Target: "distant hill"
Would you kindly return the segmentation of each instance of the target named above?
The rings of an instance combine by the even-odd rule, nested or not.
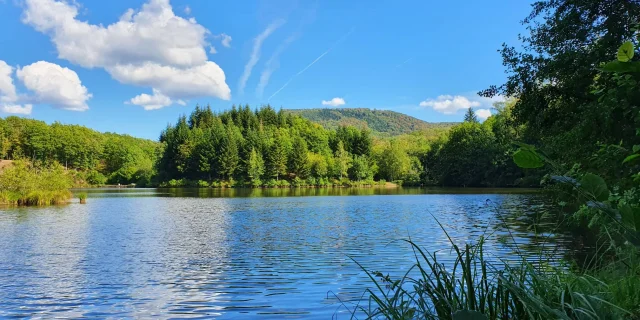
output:
[[[358,127],[367,127],[377,134],[385,136],[393,136],[411,133],[417,131],[427,131],[431,132],[436,131],[446,130],[456,124],[452,122],[431,123],[397,112],[385,110],[373,110],[365,108],[319,108],[315,109],[291,109],[286,111],[299,115],[312,121],[320,124],[327,128],[334,129],[342,125],[348,125]]]

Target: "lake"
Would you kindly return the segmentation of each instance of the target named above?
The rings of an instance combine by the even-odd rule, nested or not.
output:
[[[429,251],[440,250],[439,257],[445,261],[451,258],[449,240],[435,221],[434,215],[457,243],[472,242],[484,234],[489,236],[485,250],[491,259],[513,259],[514,248],[508,243],[517,242],[525,253],[534,257],[541,251],[559,258],[564,254],[567,236],[551,234],[535,235],[528,226],[541,216],[546,200],[537,193],[490,189],[335,189],[226,190],[214,189],[89,189],[87,205],[74,203],[64,206],[29,208],[0,208],[0,317],[169,318],[243,318],[276,319],[289,318],[348,319],[350,315],[342,303],[351,307],[371,284],[352,258],[370,270],[398,275],[412,266],[412,250],[402,239],[410,238]]]

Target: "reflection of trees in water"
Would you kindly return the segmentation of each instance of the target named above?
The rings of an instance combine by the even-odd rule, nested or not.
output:
[[[232,197],[269,197],[324,196],[343,196],[366,195],[389,195],[424,194],[426,190],[417,188],[394,188],[372,187],[361,188],[339,187],[330,187],[326,188],[176,188],[158,189],[163,196],[178,197],[199,197],[203,198]]]
[[[495,227],[497,240],[515,253],[520,253],[529,259],[539,262],[546,261],[557,261],[561,259],[562,255],[572,251],[572,238],[566,227],[566,221],[558,221],[558,215],[549,199],[542,195],[517,196],[504,197],[502,203],[498,204],[488,202],[487,205],[492,207],[496,214]]]

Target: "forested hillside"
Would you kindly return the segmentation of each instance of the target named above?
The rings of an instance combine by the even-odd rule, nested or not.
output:
[[[56,122],[50,125],[40,121],[12,116],[0,120],[0,159],[14,160],[19,159],[29,160],[36,165],[42,165],[47,166],[56,161],[66,168],[77,171],[77,182],[97,185],[106,184],[120,184],[136,183],[143,185],[151,185],[151,179],[155,174],[155,163],[161,149],[161,144],[150,140],[135,138],[130,136],[111,133],[101,133],[79,125],[65,125]]]
[[[168,127],[161,135],[161,142],[166,145],[158,166],[161,181],[167,186],[290,186],[370,185],[377,181],[393,181],[408,185],[487,186],[505,186],[522,185],[524,172],[510,161],[514,140],[518,138],[518,133],[508,125],[511,112],[509,105],[496,105],[498,113],[481,125],[471,110],[469,120],[437,135],[419,131],[392,137],[376,137],[369,129],[350,126],[340,126],[336,129],[328,129],[297,114],[281,110],[277,112],[268,105],[252,111],[249,105],[215,114],[209,107],[203,108],[197,107],[190,116],[179,118],[176,124]]]
[[[314,122],[318,123],[329,129],[336,129],[341,126],[353,126],[359,128],[366,127],[370,129],[374,135],[395,136],[420,131],[429,136],[437,136],[457,123],[431,123],[397,112],[385,110],[373,110],[365,108],[322,108],[320,109],[294,109],[286,111],[299,115]]]

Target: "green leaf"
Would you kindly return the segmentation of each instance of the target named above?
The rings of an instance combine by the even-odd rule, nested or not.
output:
[[[632,207],[626,204],[619,207],[619,211],[621,216],[621,222],[626,226],[636,231],[640,231],[640,209],[636,207]]]
[[[533,149],[527,149],[519,148],[513,155],[513,159],[517,166],[521,168],[539,168],[545,165],[542,157]]]
[[[635,73],[640,72],[640,62],[636,61],[632,62],[611,61],[602,66],[600,69],[605,72],[626,73],[630,72]]]
[[[640,154],[634,154],[632,155],[631,155],[627,157],[623,160],[623,164],[631,161],[639,157],[640,157]]]
[[[488,318],[483,314],[477,311],[465,310],[461,310],[454,313],[452,319],[455,320],[487,320]]]
[[[627,62],[631,60],[633,58],[634,54],[634,46],[632,42],[628,41],[626,42],[620,46],[618,51],[617,56],[618,61],[623,62]]]
[[[603,178],[594,174],[588,173],[583,176],[580,182],[582,189],[589,194],[599,201],[606,201],[609,196],[609,191],[606,183]]]
[[[640,145],[635,145],[632,147],[632,151],[635,153],[639,153],[637,152],[640,151]]]

